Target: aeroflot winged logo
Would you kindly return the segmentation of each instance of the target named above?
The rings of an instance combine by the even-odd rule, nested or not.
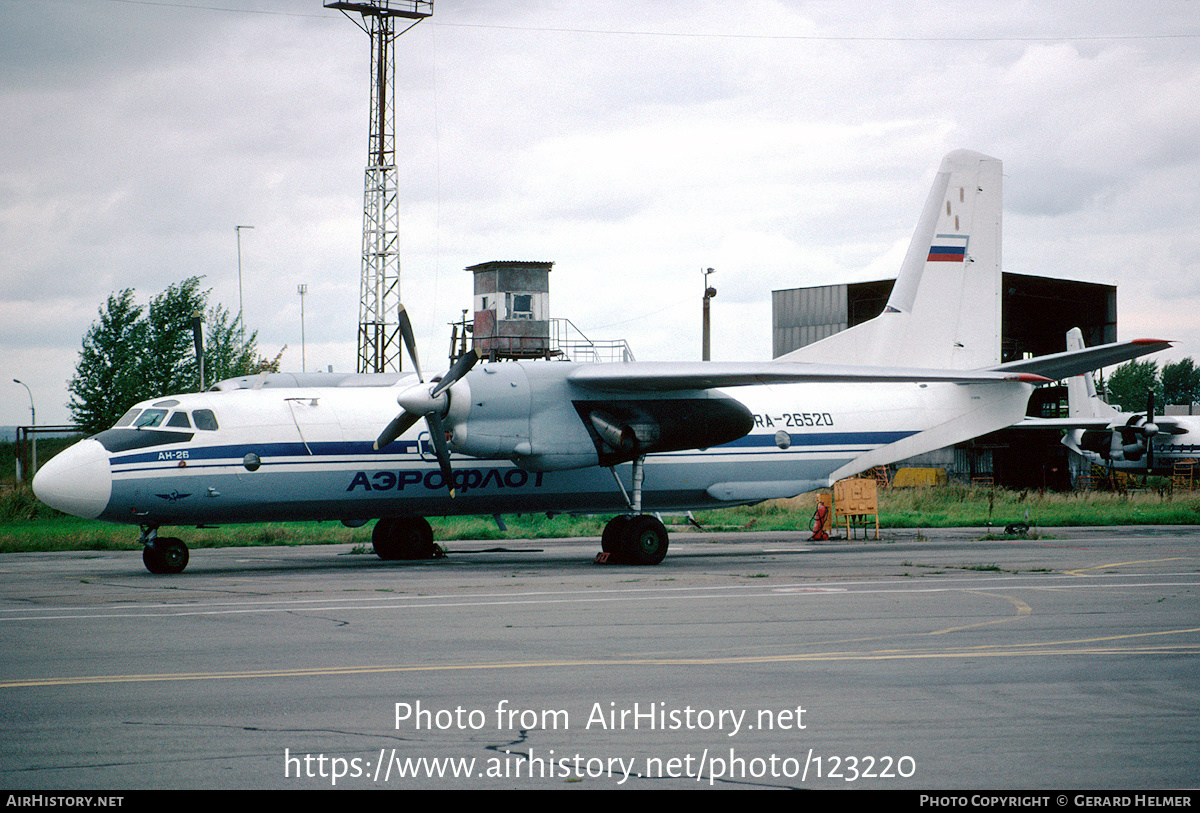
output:
[[[156,496],[169,502],[175,502],[184,499],[192,495],[189,493],[181,493],[176,490],[166,494],[157,494]]]
[[[964,262],[969,236],[955,234],[951,235],[943,234],[937,234],[927,257],[927,262]]]

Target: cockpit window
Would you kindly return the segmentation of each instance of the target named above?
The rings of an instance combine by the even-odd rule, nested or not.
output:
[[[197,429],[209,431],[216,431],[218,428],[217,420],[213,411],[207,409],[193,410],[192,418]]]
[[[159,426],[167,415],[168,411],[165,409],[146,409],[137,419],[133,424],[135,428],[150,428]]]
[[[123,415],[114,425],[114,427],[122,427],[130,425],[140,412],[140,408],[132,408]]]
[[[166,425],[172,428],[192,428],[187,413],[183,411],[179,411],[172,414]]]

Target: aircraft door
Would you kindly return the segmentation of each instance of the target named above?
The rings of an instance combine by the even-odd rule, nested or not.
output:
[[[309,455],[319,454],[321,449],[325,444],[342,442],[344,438],[338,417],[332,406],[319,397],[296,397],[286,399],[288,409],[297,432],[298,438]]]

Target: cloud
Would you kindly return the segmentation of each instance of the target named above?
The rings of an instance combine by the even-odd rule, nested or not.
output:
[[[716,2],[634,4],[615,17],[611,3],[476,0],[444,5],[397,43],[397,153],[400,159],[402,291],[432,368],[472,290],[465,266],[491,259],[553,260],[551,309],[581,326],[628,338],[640,359],[699,358],[700,268],[716,267],[715,358],[768,357],[771,289],[894,274],[942,154],[964,146],[1005,160],[1005,267],[1011,271],[1078,276],[1121,285],[1121,333],[1185,318],[1172,298],[1197,294],[1197,248],[1191,236],[1198,208],[1200,65],[1193,38],[1160,38],[1193,31],[1194,4],[1167,0],[1150,15],[1123,3],[960,2],[954,12],[893,2],[864,5],[751,0],[736,9]],[[0,98],[7,124],[0,134],[0,315],[14,319],[0,333],[0,356],[22,377],[39,353],[54,364],[38,394],[46,414],[65,421],[65,389],[82,336],[109,292],[133,286],[144,299],[195,273],[227,307],[237,300],[236,224],[256,226],[242,235],[245,310],[266,354],[288,344],[285,365],[299,368],[298,283],[304,283],[309,363],[346,371],[355,361],[370,50],[365,34],[344,17],[305,0],[205,9],[192,4],[43,1],[0,6]],[[0,400],[0,424],[23,421],[20,408]],[[1200,353],[1200,336],[1187,336],[1180,354]]]

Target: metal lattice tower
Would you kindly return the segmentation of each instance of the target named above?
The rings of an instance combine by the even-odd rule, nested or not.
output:
[[[324,7],[361,14],[362,22],[354,21],[371,37],[371,109],[367,167],[365,171],[362,262],[357,373],[400,371],[402,350],[399,328],[400,282],[398,187],[395,147],[395,85],[394,44],[396,39],[433,12],[433,0],[378,0],[374,2],[328,2]],[[414,21],[398,33],[394,30],[396,17]]]

